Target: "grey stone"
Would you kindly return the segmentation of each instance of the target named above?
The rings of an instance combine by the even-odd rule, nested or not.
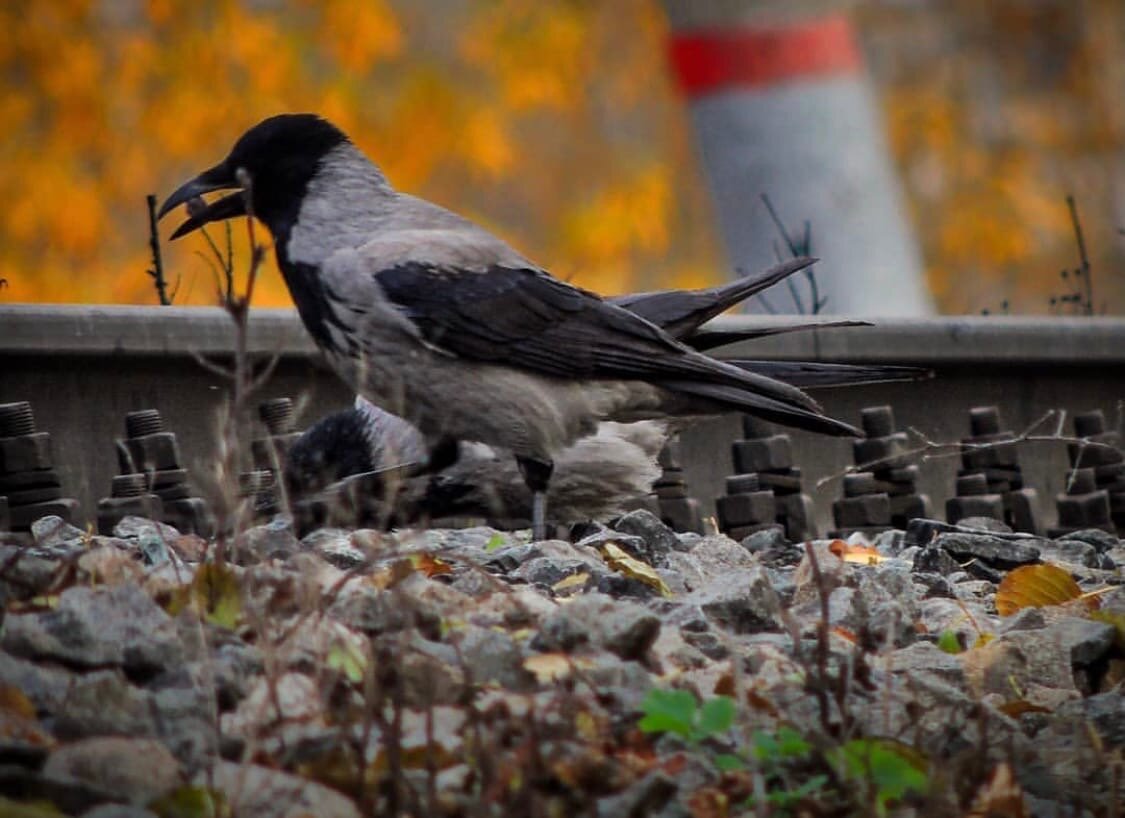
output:
[[[741,542],[742,547],[751,553],[759,553],[759,552],[790,549],[791,545],[785,536],[784,530],[777,527],[769,527],[743,538]]]
[[[206,685],[206,677],[202,675],[197,684],[167,687],[151,692],[157,734],[163,743],[190,774],[210,764],[219,755],[218,738],[215,728],[217,718],[215,692]]]
[[[905,535],[903,531],[899,529],[893,529],[879,533],[876,537],[873,545],[880,554],[886,556],[894,557],[899,555],[903,549],[905,544]]]
[[[300,542],[300,546],[311,551],[341,570],[349,570],[366,563],[369,558],[367,553],[356,545],[350,532],[342,529],[326,528],[309,533]],[[290,544],[285,537],[281,521],[276,521],[266,526],[261,526],[263,538],[271,537],[273,541],[272,548],[280,552],[288,552],[286,556],[296,553],[297,547],[296,543]],[[272,529],[272,534],[267,530]]]
[[[16,688],[25,694],[39,713],[51,715],[57,712],[66,697],[68,689],[74,677],[70,672],[54,666],[37,664],[2,651],[0,651],[0,684]]]
[[[916,518],[908,522],[906,530],[907,544],[924,545],[929,543],[941,533],[984,534],[990,534],[995,538],[1020,542],[1033,545],[1041,544],[1043,539],[1034,535],[1020,532],[1007,533],[1002,531],[988,530],[926,518]]]
[[[236,539],[234,545],[234,560],[240,564],[252,564],[256,562],[273,559],[284,560],[298,552],[301,546],[293,531],[291,524],[283,519],[279,519],[266,524],[249,528]]]
[[[990,534],[970,534],[959,532],[947,532],[938,535],[933,542],[936,546],[947,551],[956,558],[964,560],[971,558],[977,558],[1004,568],[1009,568],[1037,562],[1040,557],[1040,550],[1032,545],[1012,539],[1003,538]]]
[[[157,732],[153,709],[153,697],[148,692],[130,685],[120,672],[107,670],[83,674],[74,680],[56,716],[55,734],[63,740],[108,735],[126,735],[136,737],[156,737]]]
[[[251,816],[258,818],[297,818],[314,814],[319,818],[360,818],[360,812],[352,801],[333,789],[297,776],[260,766],[221,761],[205,775],[201,774],[196,784],[202,786],[212,786],[225,795],[232,814]]]
[[[1055,543],[1060,544],[1064,542],[1077,541],[1091,545],[1101,554],[1119,546],[1121,540],[1114,535],[1100,529],[1084,529],[1067,533],[1057,539]]]
[[[532,642],[532,646],[541,650],[558,650],[571,651],[585,644],[605,649],[625,659],[642,659],[660,633],[660,618],[648,610],[634,603],[616,600],[601,594],[586,594],[557,609],[541,623],[539,632]]]
[[[3,648],[17,655],[35,659],[47,659],[81,667],[123,666],[130,674],[140,676],[153,675],[170,665],[182,661],[184,652],[176,627],[170,617],[138,586],[129,583],[109,588],[72,587],[63,593],[55,610],[7,617],[2,641]]]
[[[404,641],[398,634],[379,637],[373,641],[376,667],[394,662],[397,674],[401,677],[405,704],[410,707],[424,708],[434,705],[457,705],[463,702],[467,691],[464,670],[456,651],[452,646],[427,640],[415,633]]]
[[[921,672],[930,673],[947,683],[960,687],[964,685],[964,672],[961,661],[954,655],[947,653],[931,642],[919,641],[888,653],[880,662],[888,671],[909,676]]]
[[[394,588],[384,590],[365,585],[351,588],[337,596],[328,609],[328,615],[351,628],[372,636],[396,632],[413,627],[427,634],[437,634],[440,629],[441,615],[429,604],[405,594],[404,582]]]
[[[570,576],[584,572],[589,574],[596,581],[607,574],[608,570],[603,566],[593,566],[585,559],[575,558],[539,557],[528,561],[512,572],[510,576],[541,586],[551,587]]]
[[[114,537],[125,539],[138,539],[145,535],[152,535],[153,532],[169,544],[179,538],[181,534],[177,529],[165,523],[137,516],[126,516],[115,525],[112,533]]]
[[[1040,639],[1056,641],[1068,651],[1072,663],[1078,666],[1087,666],[1099,660],[1112,646],[1116,632],[1113,625],[1103,622],[1072,616],[1058,616],[1047,624],[1046,628],[1040,635]]]
[[[0,578],[0,596],[15,600],[26,600],[42,594],[49,590],[60,568],[59,559],[46,556],[36,556],[30,548],[17,546],[3,545],[0,549],[0,566],[5,566]]]
[[[102,804],[82,813],[80,818],[157,818],[156,814],[146,809],[132,805],[120,804]]]
[[[81,818],[156,818],[156,813],[140,807],[135,807],[130,803],[103,803],[82,813]]]
[[[1058,539],[1048,544],[1043,548],[1042,552],[1049,560],[1080,565],[1091,568],[1101,568],[1100,554],[1094,545],[1086,541],[1073,539]]]
[[[1036,630],[1045,628],[1047,623],[1042,608],[1028,607],[1020,610],[1004,620],[1004,632],[1022,630]]]
[[[474,684],[496,683],[509,690],[523,691],[532,688],[534,678],[523,666],[524,655],[516,641],[505,631],[469,625],[450,634],[450,642],[455,645],[469,675]]]
[[[914,558],[912,570],[919,573],[937,574],[947,576],[961,570],[959,563],[951,556],[948,551],[936,545],[925,545],[917,552]]]
[[[1013,529],[1001,520],[992,517],[984,516],[969,516],[958,521],[957,525],[961,528],[984,532],[1009,534],[1013,533]]]
[[[35,544],[34,553],[40,556],[60,558],[68,556],[82,549],[85,532],[57,516],[50,515],[39,518],[31,524],[31,531]]]
[[[753,565],[746,568],[713,578],[704,585],[682,599],[684,604],[697,606],[709,620],[730,631],[741,634],[781,630],[779,598],[763,566]]]
[[[112,793],[118,798],[136,805],[147,804],[181,785],[184,781],[177,761],[160,742],[150,739],[109,736],[84,739],[60,746],[50,754],[43,768],[44,774],[63,779],[73,779]]]
[[[682,547],[675,532],[650,511],[642,509],[627,513],[616,521],[613,526],[617,531],[639,537],[646,543],[648,551],[652,556],[651,564],[658,565],[669,551],[682,549]]]

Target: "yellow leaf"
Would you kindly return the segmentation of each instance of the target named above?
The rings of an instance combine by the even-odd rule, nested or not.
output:
[[[555,652],[538,654],[527,658],[523,663],[524,668],[533,674],[539,683],[547,683],[566,678],[572,673],[573,669],[572,659],[567,654]]]
[[[997,590],[996,599],[997,612],[1002,616],[1007,616],[1027,607],[1041,607],[1062,604],[1079,598],[1083,594],[1077,583],[1065,569],[1049,564],[1022,566],[1015,569],[1006,575]]]
[[[617,545],[611,542],[606,542],[598,548],[607,565],[617,572],[657,589],[663,596],[672,596],[672,592],[656,571],[649,565],[643,561],[629,555]]]
[[[553,585],[552,589],[557,593],[580,589],[584,587],[589,578],[589,574],[585,572],[579,572],[568,576]]]

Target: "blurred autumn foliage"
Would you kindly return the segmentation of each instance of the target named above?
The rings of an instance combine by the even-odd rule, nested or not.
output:
[[[414,0],[10,0],[0,5],[3,140],[0,156],[0,275],[4,300],[154,303],[146,242],[145,193],[166,194],[179,182],[220,158],[246,126],[282,110],[316,110],[339,124],[381,165],[396,185],[477,217],[559,275],[603,292],[711,283],[726,265],[717,242],[707,192],[692,152],[688,120],[665,67],[666,24],[656,0],[506,0]],[[1125,312],[1120,238],[1125,114],[1114,102],[1125,97],[1125,4],[1109,0],[870,2],[857,12],[926,255],[932,286],[944,311],[977,311],[1008,299],[1015,311],[1044,312],[1049,294],[1062,290],[1057,271],[1076,262],[1063,196],[1076,193],[1094,258],[1098,306]],[[198,256],[200,238],[166,246],[165,262],[179,303],[215,303],[215,282]],[[267,270],[255,294],[259,305],[289,305],[281,277]]]
[[[1078,252],[1065,198],[1072,193],[1077,201],[1093,267],[1095,313],[1125,314],[1125,178],[1125,4],[1118,0],[933,0],[905,3],[881,0],[860,4],[858,18],[871,71],[880,89],[890,140],[910,200],[934,295],[943,312],[998,311],[1006,299],[1013,313],[1043,313],[1050,309],[1050,297],[1068,293],[1072,285],[1060,278],[1060,270],[1078,267]]]
[[[13,0],[0,5],[0,64],[5,80],[0,109],[6,132],[0,155],[0,275],[10,282],[2,297],[18,301],[154,302],[146,245],[145,193],[166,194],[179,182],[222,157],[241,131],[260,119],[283,110],[316,110],[340,125],[383,167],[395,185],[472,214],[564,276],[604,291],[657,286],[662,280],[701,286],[718,268],[705,190],[694,175],[688,126],[661,65],[665,31],[656,4],[641,0],[614,2],[402,2],[330,0],[308,2]],[[215,303],[212,272],[196,255],[201,238],[167,245],[165,262],[171,282],[182,278],[175,303]],[[265,306],[290,304],[281,277],[267,270],[254,299]]]

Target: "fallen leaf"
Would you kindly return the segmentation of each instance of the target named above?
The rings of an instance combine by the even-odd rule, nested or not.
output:
[[[1000,616],[1008,616],[1024,608],[1059,605],[1082,597],[1082,590],[1067,571],[1057,566],[1048,564],[1020,566],[1008,573],[1001,582],[996,594],[995,603]]]
[[[1016,718],[1024,713],[1035,712],[1050,713],[1050,709],[1030,702],[1025,699],[1018,699],[1001,704],[998,709],[1011,717]]]
[[[0,711],[5,711],[29,719],[36,719],[36,708],[24,692],[20,688],[7,684],[0,684]]]
[[[1001,763],[992,773],[989,779],[978,791],[966,818],[1029,818],[1029,814],[1022,790],[1017,782],[1010,766],[1006,763]]]
[[[828,547],[831,553],[846,562],[857,564],[875,565],[887,559],[871,546],[851,543],[838,539],[831,541]]]
[[[589,574],[585,572],[579,572],[568,576],[553,585],[552,588],[556,593],[561,593],[572,590],[577,590],[583,588],[589,579]]]
[[[418,553],[411,555],[410,559],[415,569],[421,572],[428,577],[452,573],[452,568],[451,564],[432,555],[427,553]]]
[[[190,584],[176,589],[172,594],[166,606],[168,613],[174,616],[190,605],[211,624],[233,630],[237,625],[242,613],[241,591],[237,575],[228,566],[217,563],[209,563],[199,566]]]
[[[672,596],[672,593],[664,581],[652,567],[643,561],[631,556],[613,542],[606,542],[600,546],[599,550],[606,564],[612,569],[656,589],[664,596]]]
[[[523,663],[524,668],[533,674],[539,683],[546,683],[566,678],[573,672],[572,660],[567,654],[555,652],[556,653],[542,653],[526,658]]]

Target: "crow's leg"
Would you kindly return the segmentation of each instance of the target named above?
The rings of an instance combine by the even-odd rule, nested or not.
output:
[[[517,456],[517,463],[526,484],[532,493],[533,502],[532,523],[533,528],[532,535],[534,540],[541,540],[546,538],[546,492],[554,465],[552,461],[526,457]]]

